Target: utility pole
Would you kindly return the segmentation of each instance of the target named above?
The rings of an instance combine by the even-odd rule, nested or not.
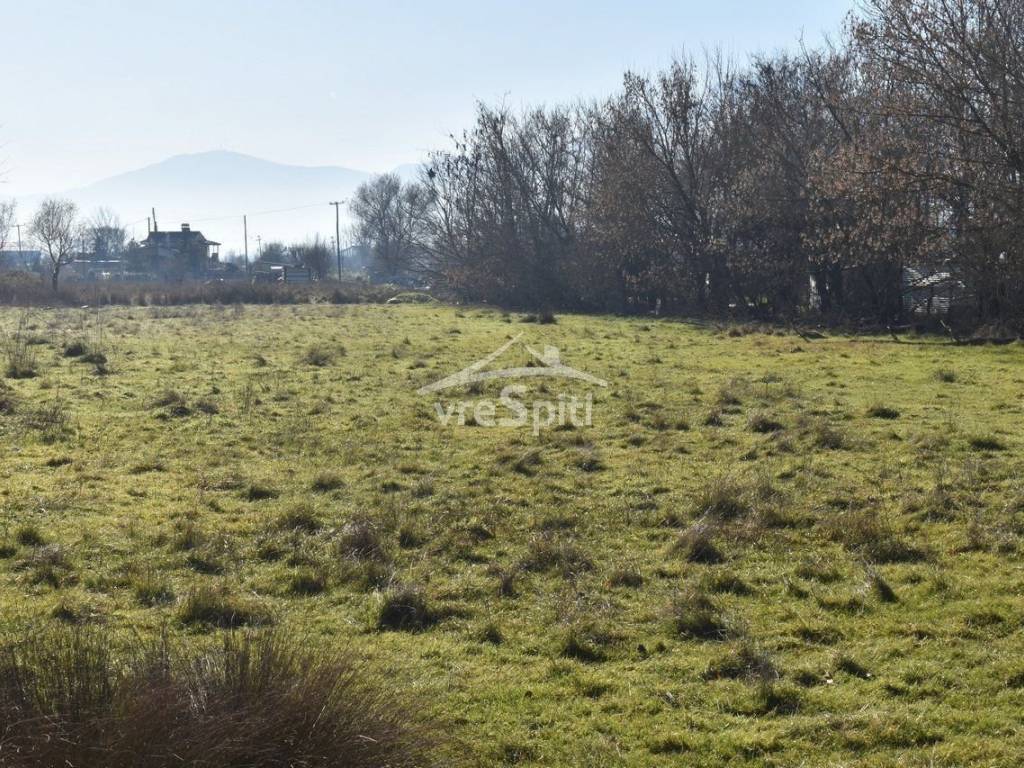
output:
[[[244,245],[245,268],[247,276],[249,273],[248,239],[247,230],[247,216],[243,214]]]
[[[258,258],[262,260],[262,238],[258,234],[256,238],[258,247]]]
[[[339,283],[342,278],[342,261],[340,245],[340,205],[345,201],[336,201],[329,204],[335,207],[336,215],[336,228],[335,245],[337,262],[338,276]]]
[[[22,224],[18,223],[15,225],[17,230],[18,244],[19,260],[23,257],[22,252],[21,225]]]

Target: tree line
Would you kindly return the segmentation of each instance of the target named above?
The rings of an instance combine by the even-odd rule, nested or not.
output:
[[[946,294],[953,310],[975,323],[1017,322],[1024,312],[1024,0],[868,0],[848,18],[839,41],[813,50],[754,57],[741,66],[719,55],[676,58],[666,70],[651,74],[626,73],[621,88],[602,102],[514,111],[504,106],[479,104],[475,122],[446,149],[433,154],[418,183],[407,184],[387,175],[362,186],[351,207],[360,237],[392,271],[407,271],[466,300],[509,306],[600,311],[735,314],[776,319],[817,312],[832,318],[892,322],[908,318],[907,294],[925,289]]]

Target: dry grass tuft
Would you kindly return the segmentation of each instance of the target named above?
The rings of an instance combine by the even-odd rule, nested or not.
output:
[[[528,552],[519,565],[525,571],[542,572],[556,570],[568,578],[593,569],[593,562],[587,554],[568,538],[551,531],[543,531],[531,537],[528,546]]]
[[[259,626],[271,623],[270,615],[260,606],[250,600],[239,598],[225,589],[208,586],[202,586],[191,591],[181,606],[179,612],[179,620],[184,624],[201,625],[220,628],[234,628],[246,626]]]
[[[785,427],[782,422],[768,414],[760,412],[752,415],[749,420],[748,425],[751,431],[761,434],[769,434],[782,431]]]
[[[342,557],[357,560],[383,562],[389,561],[390,557],[388,545],[380,525],[369,517],[359,516],[347,523],[342,530],[337,541],[338,552]]]
[[[440,615],[430,605],[423,590],[409,584],[399,584],[391,587],[384,596],[377,618],[377,628],[381,630],[394,630],[416,632],[427,629],[440,619]]]
[[[894,408],[881,403],[874,403],[867,410],[867,415],[871,418],[886,420],[896,420],[901,416],[900,411]]]
[[[752,642],[745,640],[730,649],[727,653],[710,663],[702,675],[705,680],[728,679],[738,679],[770,682],[779,679],[780,673],[769,655],[755,646]]]
[[[704,640],[724,640],[730,635],[731,629],[717,603],[700,589],[689,585],[674,597],[669,607],[669,619],[673,631],[681,637]]]
[[[689,562],[708,565],[720,563],[724,560],[724,556],[714,542],[714,529],[708,522],[697,522],[682,532],[673,544],[673,551],[682,556]]]
[[[278,517],[275,524],[280,531],[297,531],[307,533],[314,533],[322,529],[322,522],[312,507],[306,504],[299,504],[287,510]]]
[[[126,647],[107,631],[77,629],[51,630],[0,648],[0,730],[4,735],[4,765],[31,768],[70,766],[81,768],[210,768],[214,766],[306,766],[310,768],[409,768],[431,764],[431,753],[443,743],[440,730],[421,716],[422,704],[395,693],[393,684],[344,654],[327,655],[309,650],[274,634],[227,635],[219,647],[194,652],[171,644],[166,638],[150,643],[134,641]]]
[[[895,528],[891,522],[884,518],[874,509],[867,508],[860,510],[856,510],[837,516],[830,524],[833,539],[839,541],[849,549],[858,553],[870,563],[878,564],[908,562],[916,562],[926,559],[926,553],[908,542]]]
[[[734,476],[723,475],[711,479],[698,490],[693,501],[693,511],[696,516],[708,516],[723,520],[732,520],[746,517],[754,511],[751,495],[752,488]]]
[[[322,345],[315,344],[306,348],[300,357],[300,362],[306,365],[317,367],[325,367],[331,365],[336,357],[335,352]]]

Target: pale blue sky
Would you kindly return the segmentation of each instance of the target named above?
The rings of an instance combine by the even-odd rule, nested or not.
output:
[[[461,0],[353,2],[318,0],[42,0],[0,0],[0,53],[4,84],[0,112],[0,165],[5,176],[0,195],[68,189],[183,153],[225,148],[287,163],[347,166],[376,172],[419,159],[471,122],[474,100],[505,100],[514,106],[603,96],[616,88],[625,69],[651,70],[665,64],[676,51],[719,47],[737,55],[794,47],[802,32],[810,42],[837,31],[853,0],[704,1],[686,0],[527,0],[500,2]]]

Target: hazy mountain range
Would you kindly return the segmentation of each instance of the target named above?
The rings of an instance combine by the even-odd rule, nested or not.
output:
[[[81,188],[55,193],[74,200],[87,218],[101,205],[114,211],[128,227],[129,235],[141,239],[146,236],[146,220],[154,207],[160,229],[176,229],[186,222],[209,238],[222,243],[221,253],[243,250],[242,214],[248,214],[249,254],[256,254],[259,237],[264,242],[279,240],[289,243],[319,234],[327,239],[335,232],[335,213],[329,202],[349,198],[359,184],[373,177],[374,173],[342,167],[285,165],[230,151],[215,151],[175,156],[138,170],[116,175]],[[19,199],[22,216],[28,217],[44,194]],[[392,171],[408,181],[417,178],[420,166],[413,164],[398,167]],[[342,206],[342,240],[345,244],[347,220]]]

